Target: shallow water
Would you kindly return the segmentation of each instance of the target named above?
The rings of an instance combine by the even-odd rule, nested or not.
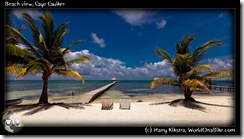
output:
[[[128,81],[124,80],[120,81],[108,90],[105,94],[115,98],[120,96],[125,95],[133,97],[140,96],[146,96],[156,94],[182,94],[181,88],[177,86],[167,85],[159,85],[152,89],[149,88],[151,81],[147,80],[142,80],[140,81],[136,80],[132,80]],[[109,80],[88,80],[83,84],[82,82],[73,80],[49,80],[48,89],[49,96],[71,96],[72,92],[77,96],[83,93],[88,92],[101,87],[112,82]],[[10,99],[21,98],[30,100],[39,98],[41,94],[42,90],[43,80],[12,80],[6,82],[6,86],[5,97],[6,99]],[[212,83],[217,84],[220,83],[219,85],[232,85],[233,82],[227,81],[229,82],[222,81],[216,81]],[[225,91],[218,91],[212,90],[220,93],[227,92]],[[201,91],[196,91],[193,93],[204,93]]]

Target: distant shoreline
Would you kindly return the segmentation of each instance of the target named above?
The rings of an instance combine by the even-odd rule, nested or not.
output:
[[[126,95],[139,97],[142,96],[148,96],[164,94],[182,94],[183,97],[183,90],[178,86],[164,85],[160,85],[152,89],[151,90],[149,86],[151,81],[143,80],[134,80],[128,81],[124,80],[122,81],[118,81],[118,83],[108,90],[105,94],[111,96],[115,97],[121,95]],[[75,96],[94,90],[112,82],[110,79],[105,81],[101,80],[89,80],[84,84],[75,80],[49,80],[49,86],[48,90],[49,100],[56,97],[66,97],[66,98],[70,97],[72,92],[74,92]],[[42,84],[43,86],[42,80],[34,80],[36,81],[28,80],[20,80],[16,81],[11,81],[7,83],[5,95],[5,99],[14,99],[23,98],[28,100],[39,99],[42,91]],[[234,91],[229,92],[226,90],[212,90],[217,94],[230,93]],[[196,94],[201,94],[206,92],[200,91],[194,91],[193,95]]]

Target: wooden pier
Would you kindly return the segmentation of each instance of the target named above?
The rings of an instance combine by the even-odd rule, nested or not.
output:
[[[90,103],[92,102],[105,92],[110,88],[117,83],[117,81],[113,81],[112,83],[106,85],[92,91],[85,93],[81,95],[80,100],[84,103]]]
[[[229,91],[234,90],[234,87],[232,86],[220,86],[213,85],[209,86],[211,89],[218,90],[228,90]]]

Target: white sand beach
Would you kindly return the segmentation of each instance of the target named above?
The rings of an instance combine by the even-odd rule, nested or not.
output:
[[[219,126],[229,126],[235,119],[234,111],[235,111],[234,103],[235,101],[233,94],[221,94],[217,95],[213,94],[194,94],[193,97],[198,101],[211,104],[224,105],[233,107],[228,107],[207,105],[199,104],[206,109],[202,110],[192,109],[181,106],[174,107],[167,104],[151,105],[157,103],[170,101],[183,98],[183,94],[162,94],[156,95],[146,96],[134,99],[132,99],[131,108],[130,110],[123,110],[119,109],[119,101],[117,100],[114,101],[114,106],[112,110],[101,110],[101,105],[100,100],[96,100],[96,101],[88,105],[84,106],[84,109],[78,109],[72,108],[68,109],[58,106],[54,106],[49,109],[41,111],[31,115],[27,116],[23,114],[29,110],[15,113],[12,116],[17,119],[20,119],[22,123],[26,126],[77,126],[81,127],[88,126],[130,126],[134,127],[143,126]],[[34,103],[34,101],[25,101],[22,103]],[[136,102],[137,99],[143,100],[143,102]],[[78,98],[74,99],[77,103]],[[66,103],[71,101],[66,100]]]

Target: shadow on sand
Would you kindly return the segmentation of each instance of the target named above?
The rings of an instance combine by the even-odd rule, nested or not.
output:
[[[79,109],[85,109],[84,105],[85,106],[91,106],[91,105],[80,103],[50,103],[46,104],[31,104],[19,105],[15,105],[9,106],[8,105],[7,110],[12,112],[16,112],[29,111],[23,114],[26,115],[31,115],[41,111],[47,110],[53,107],[54,106],[58,106],[68,109],[72,108]]]
[[[191,101],[183,99],[178,99],[171,101],[167,102],[153,103],[149,105],[154,105],[169,104],[171,106],[175,107],[179,106],[183,106],[183,107],[191,109],[200,110],[200,111],[205,112],[205,108],[206,109],[204,106],[201,105],[217,106],[218,107],[227,107],[234,108],[233,106],[223,105],[214,104],[201,102],[199,101]]]

